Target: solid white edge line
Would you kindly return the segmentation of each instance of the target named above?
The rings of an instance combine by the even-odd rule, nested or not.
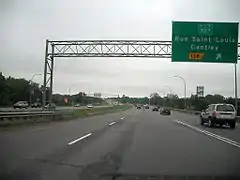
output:
[[[185,123],[178,120],[174,120],[174,122],[181,124],[184,126],[189,127],[189,128],[205,134],[212,137],[224,142],[225,142],[236,147],[240,148],[240,143],[237,142],[232,140],[218,135],[205,130],[201,129],[198,128]]]
[[[83,136],[75,140],[68,143],[68,145],[71,145],[75,143],[88,137],[92,135],[92,133],[90,133],[88,134]]]
[[[108,125],[110,126],[116,123],[117,122],[113,122]]]

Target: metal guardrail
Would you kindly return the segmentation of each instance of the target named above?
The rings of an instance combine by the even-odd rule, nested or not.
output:
[[[179,112],[183,112],[191,114],[200,115],[201,111],[192,110],[180,109],[173,109],[172,107],[172,110],[179,111]]]
[[[185,113],[191,114],[200,115],[201,111],[191,110],[182,109],[178,109],[170,108],[173,110]],[[240,116],[237,116],[237,121],[240,122]]]
[[[14,109],[11,107],[0,107],[0,114],[7,112],[40,112],[45,111],[41,108],[35,108],[19,109]],[[88,107],[84,106],[77,107],[69,106],[57,106],[55,110],[56,111],[63,111],[70,110],[81,109],[85,109]],[[100,106],[94,105],[93,108],[109,107],[113,106],[111,105],[98,105]]]
[[[1,113],[0,116],[0,121],[3,121],[7,119],[9,120],[14,119],[28,118],[41,117],[51,116],[54,117],[59,115],[66,114],[66,111],[40,111],[42,112],[36,111],[38,112],[9,112]]]
[[[58,120],[69,119],[74,118],[73,112],[77,109],[85,109],[83,108],[76,108],[72,109],[66,109],[50,111],[51,110],[33,111],[25,111],[5,112],[0,112],[0,127],[6,127],[14,125],[31,123],[35,123],[47,121],[53,121]],[[110,106],[98,106],[96,107],[93,108],[108,107],[112,107]]]
[[[33,109],[30,110],[28,109],[24,111],[0,111],[0,122],[4,120],[10,119],[9,120],[25,118],[25,119],[30,118],[39,117],[43,117],[52,116],[53,118],[58,117],[63,115],[67,115],[71,114],[72,111],[79,109],[83,109],[88,108],[84,106],[83,108],[83,106],[79,108],[71,107],[63,109],[57,109],[53,111],[38,109],[37,111]],[[108,107],[112,107],[110,106],[94,106],[94,108]]]

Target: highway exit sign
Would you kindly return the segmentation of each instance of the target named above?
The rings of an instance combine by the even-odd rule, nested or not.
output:
[[[208,22],[184,22],[176,21],[172,23],[172,62],[199,62],[222,63],[237,63],[238,35],[238,23],[230,23]]]

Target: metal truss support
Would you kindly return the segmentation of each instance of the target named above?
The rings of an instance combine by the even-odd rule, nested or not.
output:
[[[54,52],[54,44],[51,44],[51,46],[49,46],[49,42],[50,41],[46,40],[46,48],[45,57],[44,74],[43,91],[43,98],[42,100],[43,104],[43,108],[44,108],[47,102],[52,102],[52,96],[53,78],[53,70],[54,56],[52,55]],[[49,53],[49,49],[51,48],[51,53]]]
[[[171,58],[171,41],[141,41],[131,40],[133,41],[125,40],[112,40],[114,41],[106,40],[107,41],[99,40],[90,40],[86,41],[49,41],[52,44],[54,44],[54,53],[52,55],[56,57],[148,57],[167,58]]]
[[[44,69],[44,80],[43,87],[44,85],[43,94],[43,108],[46,104],[46,102],[52,102],[53,75],[54,57],[131,57],[144,58],[142,57],[149,58],[171,58],[172,48],[171,41],[164,41],[142,40],[84,40],[62,41],[52,41],[46,40],[45,64]],[[240,49],[240,42],[238,45],[238,49]],[[240,55],[238,53],[238,59],[240,59]]]

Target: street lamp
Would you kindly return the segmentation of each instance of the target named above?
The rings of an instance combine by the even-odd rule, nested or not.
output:
[[[71,98],[71,91],[72,87],[78,85],[76,84],[70,84],[68,91],[69,89],[69,103],[73,104],[71,105],[74,106],[74,97],[72,101],[70,100]]]
[[[30,108],[32,104],[32,82],[35,76],[39,76],[43,74],[39,73],[36,73],[38,74],[34,74],[30,80],[30,89],[29,100]]]
[[[151,99],[153,96],[153,94],[150,94],[149,99],[149,107],[151,104]]]
[[[174,78],[178,78],[182,80],[184,83],[184,93],[185,105],[185,109],[186,107],[186,81],[183,77],[179,76],[174,76]]]

